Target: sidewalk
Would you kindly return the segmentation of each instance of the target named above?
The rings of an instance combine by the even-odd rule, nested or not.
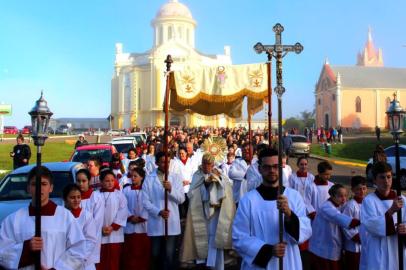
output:
[[[329,157],[321,156],[312,154],[308,155],[312,158],[313,158],[321,160],[326,160],[332,163],[339,165],[348,166],[361,167],[365,168],[367,165],[367,163],[361,163],[346,161],[333,158]]]

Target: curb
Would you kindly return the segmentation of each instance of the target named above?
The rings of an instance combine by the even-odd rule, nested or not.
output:
[[[358,167],[362,167],[364,168],[368,165],[367,164],[359,163],[355,162],[345,161],[335,159],[327,157],[315,155],[314,154],[310,154],[309,156],[316,159],[322,160],[326,160],[338,165],[351,166]]]

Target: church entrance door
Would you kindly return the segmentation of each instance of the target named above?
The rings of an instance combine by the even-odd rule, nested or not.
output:
[[[325,121],[324,126],[325,128],[329,128],[330,126],[329,120],[329,116],[326,112],[325,116],[325,120],[324,123]]]

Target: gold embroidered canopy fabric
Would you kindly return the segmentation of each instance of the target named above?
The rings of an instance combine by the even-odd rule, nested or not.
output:
[[[247,65],[231,65],[207,67],[200,66],[186,67],[181,71],[175,71],[171,73],[171,85],[170,108],[180,112],[188,109],[203,115],[214,115],[223,113],[234,118],[241,117],[242,111],[242,103],[245,96],[249,99],[247,105],[252,114],[256,113],[262,109],[263,103],[267,96],[268,91],[267,86],[267,69],[266,64],[251,64]]]

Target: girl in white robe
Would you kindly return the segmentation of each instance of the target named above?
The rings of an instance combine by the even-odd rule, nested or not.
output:
[[[81,197],[80,208],[85,210],[91,213],[93,217],[94,221],[94,225],[96,229],[97,242],[95,246],[91,255],[89,255],[93,258],[89,259],[96,264],[100,262],[100,254],[102,233],[102,228],[104,217],[104,211],[105,207],[104,203],[105,203],[100,192],[95,192],[90,186],[90,172],[86,169],[80,169],[76,174],[76,182],[80,189],[81,193]]]
[[[312,224],[313,236],[310,240],[309,246],[309,250],[311,253],[311,269],[318,270],[338,270],[340,263],[341,253],[343,246],[343,242],[341,228],[354,228],[360,224],[358,219],[354,219],[341,213],[341,207],[345,204],[347,197],[347,190],[340,184],[336,184],[330,188],[329,193],[331,197],[325,202],[321,206]]]
[[[123,229],[126,225],[128,214],[127,205],[127,201],[124,195],[114,187],[115,178],[114,174],[111,170],[107,169],[101,172],[101,178],[102,188],[100,192],[105,202],[105,207],[102,231],[102,242],[100,258],[100,264],[96,266],[98,270],[118,270],[119,268],[122,244],[124,241],[124,234]]]
[[[93,259],[92,253],[96,246],[98,241],[96,230],[97,230],[94,221],[92,214],[84,209],[80,208],[81,198],[81,193],[79,187],[75,184],[70,184],[64,188],[63,193],[64,204],[66,208],[70,211],[77,220],[81,228],[86,239],[86,250],[84,255],[85,259],[84,270],[96,270],[95,265],[96,263]]]
[[[293,173],[290,177],[289,179],[289,183],[290,187],[298,191],[302,196],[304,199],[305,189],[306,185],[312,183],[314,180],[314,175],[309,172],[308,169],[308,160],[307,158],[302,156],[303,157],[299,157],[297,161],[298,171]]]

